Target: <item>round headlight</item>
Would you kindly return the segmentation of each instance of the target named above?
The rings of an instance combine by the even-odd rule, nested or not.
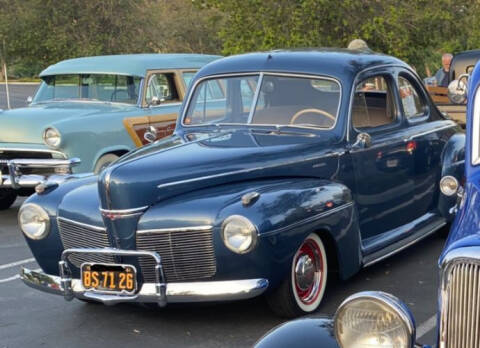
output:
[[[46,211],[38,205],[29,203],[23,205],[20,209],[18,217],[20,227],[24,234],[31,239],[37,240],[45,238],[48,234],[50,229],[50,220],[48,215]]]
[[[442,177],[440,181],[440,189],[443,194],[447,196],[452,196],[456,194],[458,190],[459,186],[458,180],[454,177],[449,175]]]
[[[412,315],[404,304],[394,296],[381,292],[362,292],[353,295],[348,298],[341,304],[336,313],[334,321],[336,337],[342,348],[412,348],[415,338],[415,324]]]
[[[54,129],[56,128],[48,128],[44,130],[43,137],[44,143],[48,146],[52,148],[57,148],[60,146],[61,140],[61,136],[58,130]]]
[[[225,244],[229,249],[236,253],[243,254],[249,252],[255,247],[257,239],[257,230],[251,221],[244,217],[239,215],[233,215],[224,220],[222,227],[222,237]]]

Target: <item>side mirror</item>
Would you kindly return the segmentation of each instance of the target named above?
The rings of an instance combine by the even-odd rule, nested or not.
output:
[[[26,100],[27,104],[31,104],[33,101],[33,100],[32,96],[28,96]]]
[[[148,102],[148,106],[155,106],[159,105],[166,100],[164,98],[160,98],[157,96],[152,96],[152,97],[149,103]]]
[[[357,137],[356,141],[353,145],[354,148],[367,148],[371,146],[371,136],[367,133],[362,132],[357,135]]]
[[[458,79],[451,82],[448,87],[448,97],[450,101],[454,104],[464,104],[467,98],[468,82],[469,74],[461,74]]]
[[[149,126],[147,130],[144,134],[144,138],[148,143],[152,143],[156,141],[157,139],[157,131],[155,127],[151,126]]]

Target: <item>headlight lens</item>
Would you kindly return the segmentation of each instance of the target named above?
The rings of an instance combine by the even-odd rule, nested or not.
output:
[[[48,234],[50,229],[50,220],[48,215],[46,211],[38,205],[29,203],[23,205],[20,209],[18,217],[20,227],[24,234],[31,239],[37,240],[45,238]]]
[[[60,146],[61,140],[61,136],[59,132],[59,131],[54,128],[46,128],[43,134],[43,139],[46,145],[52,148],[57,148]]]
[[[342,348],[411,348],[414,341],[415,333],[413,318],[404,304],[399,300],[393,296],[382,292],[364,292],[353,295],[343,302],[337,311],[335,318],[335,335]]]
[[[458,190],[459,186],[458,180],[454,177],[449,175],[442,177],[440,181],[440,189],[443,194],[447,196],[452,196],[456,194]]]
[[[224,220],[222,227],[222,237],[225,244],[229,249],[236,253],[243,254],[249,252],[255,247],[257,239],[257,230],[251,221],[244,217],[239,215],[233,215]]]

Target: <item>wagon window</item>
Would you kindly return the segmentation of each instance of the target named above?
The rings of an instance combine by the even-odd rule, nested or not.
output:
[[[425,111],[426,107],[425,101],[421,98],[419,93],[417,90],[406,78],[399,76],[398,81],[399,93],[402,103],[404,113],[407,118],[420,117],[425,115]]]
[[[145,102],[150,105],[157,105],[163,102],[175,101],[179,101],[179,96],[176,87],[174,73],[157,73],[151,75],[148,79],[147,85],[146,87]]]
[[[396,122],[396,108],[392,91],[386,79],[382,76],[378,76],[364,80],[358,84],[355,91],[352,110],[352,122],[354,127],[358,129],[373,128],[392,124]]]

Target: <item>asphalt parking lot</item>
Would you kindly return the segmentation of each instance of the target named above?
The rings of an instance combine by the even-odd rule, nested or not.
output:
[[[38,87],[38,83],[8,83],[9,91],[11,108],[17,108],[22,107],[27,105],[27,98],[34,95]],[[0,109],[8,110],[6,87],[5,83],[0,83]]]
[[[283,322],[272,314],[263,298],[241,302],[222,304],[169,306],[163,309],[149,309],[132,305],[107,306],[83,303],[79,301],[66,302],[60,297],[42,293],[26,287],[17,276],[21,264],[34,269],[38,268],[17,226],[16,216],[22,200],[20,198],[10,210],[0,212],[0,348],[23,347],[139,347],[249,347],[268,330]],[[330,282],[323,304],[314,316],[331,316],[344,298],[355,292],[365,290],[381,290],[395,294],[408,304],[416,318],[419,342],[432,345],[435,340],[435,320],[438,276],[437,259],[445,241],[444,237],[436,234],[379,264],[363,270],[347,282]],[[26,97],[32,94],[36,86],[28,85],[12,85],[11,90],[15,89],[14,107],[25,106]],[[0,84],[0,108],[5,108],[4,86]]]

